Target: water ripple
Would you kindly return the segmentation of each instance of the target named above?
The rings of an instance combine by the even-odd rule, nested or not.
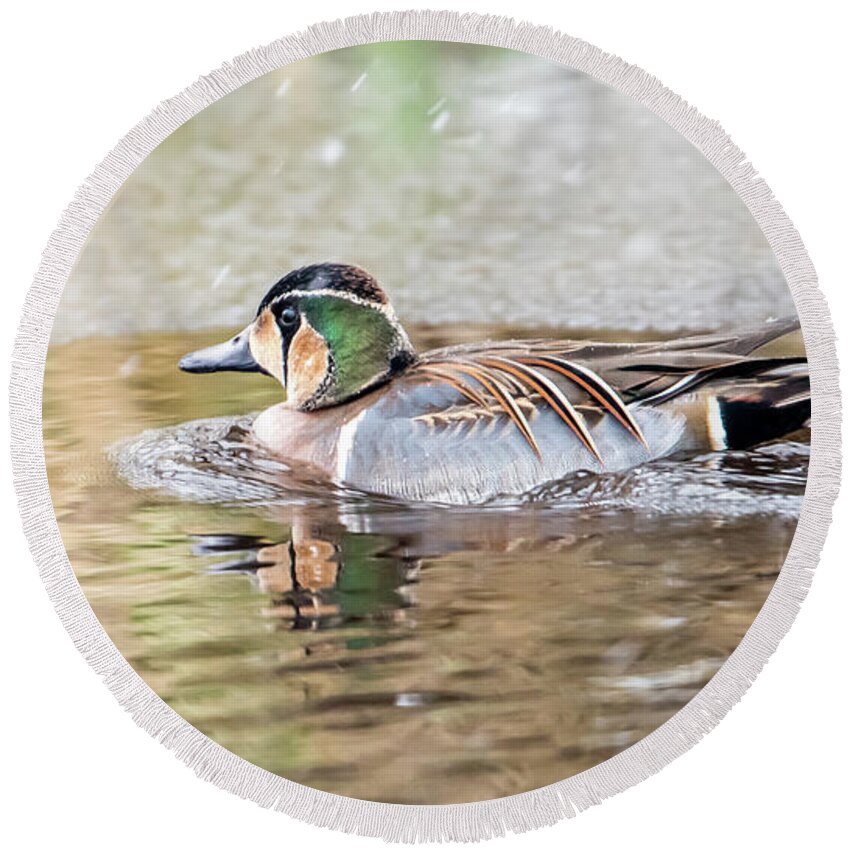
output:
[[[798,441],[746,450],[703,454],[693,457],[664,459],[617,474],[580,473],[561,480],[544,484],[524,496],[495,499],[490,506],[508,508],[531,504],[587,509],[632,509],[647,513],[692,516],[701,514],[730,517],[766,514],[792,518],[798,516],[805,488],[810,446]],[[320,481],[268,454],[250,437],[251,416],[201,420],[163,429],[155,429],[112,447],[108,453],[120,477],[137,490],[155,490],[189,502],[232,504],[290,504],[317,499],[385,503],[393,501],[337,487],[326,481]]]

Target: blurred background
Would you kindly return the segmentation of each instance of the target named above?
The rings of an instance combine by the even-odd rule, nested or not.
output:
[[[90,336],[228,327],[248,321],[264,289],[289,269],[310,262],[334,260],[363,264],[383,282],[405,323],[474,322],[638,332],[710,329],[786,313],[794,309],[784,278],[763,235],[734,191],[696,149],[641,105],[578,72],[532,56],[496,48],[436,42],[406,42],[350,48],[301,61],[263,77],[209,107],[166,140],[128,180],[94,230],[67,285],[54,330],[54,343]]]

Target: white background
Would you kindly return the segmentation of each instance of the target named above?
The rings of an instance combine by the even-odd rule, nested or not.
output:
[[[321,831],[233,797],[203,782],[131,722],[77,653],[50,606],[21,535],[4,450],[0,483],[4,548],[0,645],[3,649],[0,789],[6,847],[65,845],[93,848],[284,846],[299,841],[329,847],[380,846],[377,841]],[[2,282],[0,289],[0,339],[6,367],[19,312],[42,248],[74,190],[122,135],[161,100],[238,53],[319,21],[394,6],[374,0],[298,3],[293,10],[281,2],[148,2],[142,3],[18,3],[2,27],[4,67]],[[850,251],[848,228],[846,30],[837,19],[839,4],[818,1],[801,4],[614,2],[553,3],[540,0],[489,0],[466,6],[442,0],[439,7],[504,14],[554,26],[639,64],[724,126],[757,166],[800,231],[820,274],[838,331],[843,362],[850,360],[850,300],[846,288]],[[793,629],[745,699],[706,740],[652,779],[557,827],[507,839],[511,847],[657,848],[847,846],[848,738],[847,629],[850,586],[846,564],[850,533],[845,492],[812,589]],[[0,425],[8,445],[6,415]]]

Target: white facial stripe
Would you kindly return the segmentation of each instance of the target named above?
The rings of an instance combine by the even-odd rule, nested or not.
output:
[[[327,296],[339,298],[362,306],[371,308],[383,313],[389,317],[394,317],[394,311],[389,303],[380,303],[365,299],[351,293],[345,291],[330,289],[317,289],[315,290],[292,290],[278,297],[271,303],[276,304],[281,300],[291,296],[303,297],[312,297]]]

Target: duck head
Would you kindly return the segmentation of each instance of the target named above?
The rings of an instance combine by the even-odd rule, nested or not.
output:
[[[276,378],[287,390],[287,405],[303,411],[309,411],[346,402],[400,374],[415,361],[415,352],[386,295],[372,276],[360,268],[338,264],[316,264],[292,271],[271,287],[261,302],[254,321],[229,341],[185,355],[178,365],[182,370],[195,373],[226,371],[260,372]]]

